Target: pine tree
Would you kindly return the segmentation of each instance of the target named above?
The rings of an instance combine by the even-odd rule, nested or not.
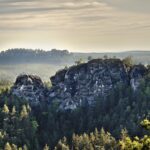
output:
[[[142,127],[148,130],[150,130],[150,120],[146,119],[145,119],[140,123]]]
[[[7,142],[5,145],[4,150],[12,150],[12,149],[9,143]]]
[[[63,141],[65,140],[63,139],[64,140],[60,140],[55,148],[55,150],[69,150],[69,146],[65,144],[67,143]]]
[[[79,144],[80,140],[79,142],[79,136],[74,134],[73,133],[72,140],[72,149],[77,150],[79,150],[79,146],[80,142]]]
[[[49,146],[46,144],[43,149],[44,150],[49,150]]]
[[[12,144],[11,148],[12,146],[12,150],[18,150],[17,146],[14,144]]]
[[[127,67],[131,67],[133,65],[133,61],[131,56],[129,56],[127,57],[122,60],[123,62]]]
[[[23,105],[22,108],[20,115],[21,119],[24,118],[26,118],[28,115],[27,109],[25,105]]]
[[[28,150],[27,146],[25,144],[23,147],[23,150]]]
[[[8,114],[9,113],[9,109],[7,105],[5,104],[4,104],[2,112],[5,112],[3,113]]]
[[[127,129],[122,129],[121,132],[121,138],[123,141],[127,138],[125,137],[128,137],[128,133]]]
[[[13,106],[11,114],[14,115],[15,115],[16,111],[16,110],[15,106]]]
[[[29,104],[27,104],[27,108],[26,106],[28,112],[31,112],[31,108]]]

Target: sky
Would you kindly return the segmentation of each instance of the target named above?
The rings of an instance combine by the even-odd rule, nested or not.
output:
[[[38,48],[42,49],[49,50],[53,48],[60,49],[66,49],[70,51],[79,52],[104,52],[106,51],[111,52],[131,50],[150,50],[150,0],[0,0],[0,50],[5,50],[11,48],[31,48],[35,49]]]

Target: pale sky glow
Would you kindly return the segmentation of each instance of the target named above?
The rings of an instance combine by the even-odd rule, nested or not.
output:
[[[150,0],[0,0],[0,49],[3,50],[10,48],[40,48],[48,50],[52,48],[64,49],[68,49],[69,51],[96,52],[108,51],[141,50],[150,50]]]

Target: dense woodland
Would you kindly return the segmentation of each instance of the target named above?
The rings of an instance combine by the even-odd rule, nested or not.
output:
[[[72,111],[58,111],[58,103],[54,102],[50,104],[46,102],[41,102],[40,105],[31,108],[27,101],[16,97],[12,95],[9,89],[1,89],[0,100],[0,149],[9,150],[46,150],[50,149],[61,150],[111,150],[115,150],[119,149],[124,150],[150,150],[150,134],[148,130],[150,129],[150,121],[149,123],[150,115],[150,101],[150,75],[149,73],[141,83],[140,87],[134,92],[130,87],[122,85],[118,85],[115,89],[111,90],[107,97],[97,97],[95,104],[90,107],[84,105],[84,106]]]
[[[131,55],[135,63],[139,63],[148,64],[150,63],[149,56],[150,58],[150,52],[148,51],[133,51],[127,52],[129,51],[123,52],[113,53],[107,52],[109,53],[84,53],[74,52],[70,52],[67,50],[60,50],[54,49],[46,51],[45,51],[41,49],[34,49],[36,50],[31,49],[19,48],[13,48],[15,49],[10,49],[3,51],[0,52],[0,64],[11,64],[34,63],[39,63],[58,64],[64,64],[66,65],[73,64],[76,60],[83,59],[83,61],[87,61],[87,59],[91,58],[102,58],[102,57],[107,55],[110,58],[116,57],[119,58],[124,58]]]
[[[68,51],[66,50],[59,50],[53,49],[50,51],[46,51],[39,49],[35,50],[29,49],[25,49],[21,48],[23,49],[8,49],[10,50],[0,52],[0,63],[3,64],[14,63],[12,64],[21,63],[49,63],[54,64],[52,63],[58,64],[57,59],[59,59],[59,64],[64,62],[66,58],[68,59],[70,55]]]
[[[81,61],[86,62],[91,59],[98,58],[104,58],[102,57],[106,56],[109,58],[124,58],[130,55],[133,59],[134,63],[139,64],[139,63],[146,64],[150,64],[150,52],[148,51],[138,51],[111,53],[81,53],[75,52],[77,53],[70,52],[67,50],[60,50],[54,49],[46,51],[39,49],[34,50],[30,49],[19,48],[15,48],[13,49],[6,50],[0,52],[0,80],[8,80],[8,79],[12,82],[14,82],[17,75],[22,74],[22,73],[35,74],[41,77],[42,80],[47,81],[49,80],[49,77],[54,75],[56,71],[65,67],[68,66],[68,67],[74,65],[78,60]]]

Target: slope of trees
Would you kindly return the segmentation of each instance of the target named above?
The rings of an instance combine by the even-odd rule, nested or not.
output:
[[[54,49],[46,51],[45,51],[41,49],[37,49],[33,50],[34,49],[16,48],[12,48],[14,49],[9,49],[5,51],[1,51],[0,54],[0,62],[1,64],[5,64],[12,63],[10,64],[23,63],[44,63],[59,64],[64,63],[65,65],[72,64],[76,61],[81,59],[79,58],[82,58],[83,61],[91,60],[93,58],[116,58],[116,57],[121,58],[126,58],[124,57],[131,58],[127,56],[132,56],[133,59],[135,63],[139,63],[148,64],[150,63],[149,56],[150,58],[150,52],[148,51],[137,51],[113,53],[71,53],[67,50],[60,50]]]
[[[121,136],[119,140],[116,140],[109,132],[105,132],[103,128],[99,131],[96,128],[95,131],[88,134],[85,133],[81,135],[77,135],[73,134],[72,139],[70,144],[67,143],[67,139],[65,137],[60,140],[59,141],[55,148],[55,150],[70,150],[68,149],[75,150],[149,150],[150,148],[150,136],[146,135],[143,136],[145,137],[140,138],[136,136],[133,138],[132,138],[128,135],[127,130],[122,130],[121,132]],[[145,120],[141,122],[141,125],[145,127],[145,128],[149,130],[150,125],[150,121],[149,120]]]
[[[53,63],[57,64],[59,59],[59,64],[64,63],[66,58],[69,58],[70,54],[67,50],[59,50],[53,49],[50,51],[46,51],[38,49],[36,50],[29,49],[25,49],[21,48],[22,49],[10,49],[6,51],[2,51],[0,54],[0,62],[1,64],[16,63],[39,63],[37,62],[46,63]]]
[[[109,93],[107,97],[98,97],[95,101],[95,105],[90,107],[86,106],[81,107],[73,111],[58,111],[58,104],[55,100],[52,104],[48,104],[45,102],[41,102],[40,105],[31,108],[27,101],[16,97],[12,95],[9,89],[1,90],[0,99],[0,149],[9,150],[44,150],[52,149],[59,150],[66,150],[70,149],[75,150],[104,150],[118,149],[125,150],[146,150],[150,149],[150,140],[149,136],[150,122],[149,123],[150,115],[150,77],[149,75],[144,78],[146,79],[141,81],[141,86],[137,91],[133,91],[130,87],[121,85],[121,84]],[[143,119],[147,118],[147,120]]]

